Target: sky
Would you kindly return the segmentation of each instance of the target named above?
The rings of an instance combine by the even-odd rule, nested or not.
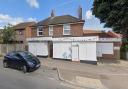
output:
[[[35,21],[37,22],[42,20],[50,16],[51,10],[54,9],[55,13],[56,16],[65,15],[69,14],[70,15],[77,17],[78,17],[78,8],[81,4],[81,6],[83,10],[83,18],[85,21],[85,23],[84,28],[87,29],[107,30],[111,28],[104,29],[103,26],[105,24],[100,24],[100,20],[96,18],[96,17],[92,15],[92,13],[91,9],[93,4],[93,0],[0,0],[0,28],[2,28],[9,23],[13,25],[15,25],[21,22],[31,21]]]

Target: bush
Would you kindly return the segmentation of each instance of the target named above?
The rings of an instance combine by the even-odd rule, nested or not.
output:
[[[0,53],[0,57],[3,57],[2,53],[1,55]]]
[[[121,47],[121,51],[125,51],[124,52],[128,51],[128,45],[122,45]]]
[[[128,59],[127,53],[128,51],[128,44],[124,44],[126,45],[122,45],[121,48],[120,52],[121,56],[120,54],[122,60],[123,58],[124,60]]]

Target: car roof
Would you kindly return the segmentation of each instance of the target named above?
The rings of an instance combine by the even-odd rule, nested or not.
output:
[[[26,51],[13,51],[6,54],[17,53],[29,53]]]

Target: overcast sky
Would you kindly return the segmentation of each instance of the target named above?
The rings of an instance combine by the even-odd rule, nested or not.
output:
[[[65,15],[69,14],[74,16],[78,17],[77,8],[78,10],[79,5],[81,5],[83,9],[83,19],[85,19],[85,24],[84,28],[93,29],[103,29],[103,24],[100,24],[100,21],[92,15],[92,11],[91,10],[93,2],[93,0],[0,0],[0,28],[1,28],[8,23],[14,25],[21,22],[28,21],[39,21],[44,19],[50,16],[51,10],[54,9],[55,11],[56,16]]]

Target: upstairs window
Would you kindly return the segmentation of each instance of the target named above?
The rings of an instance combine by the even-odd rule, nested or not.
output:
[[[63,27],[63,35],[70,35],[70,24],[64,24]]]
[[[37,29],[37,36],[43,36],[43,29],[44,31],[43,26],[39,26]]]
[[[18,33],[18,35],[23,35],[23,30],[19,30]]]
[[[49,26],[49,36],[53,36],[53,26]]]

